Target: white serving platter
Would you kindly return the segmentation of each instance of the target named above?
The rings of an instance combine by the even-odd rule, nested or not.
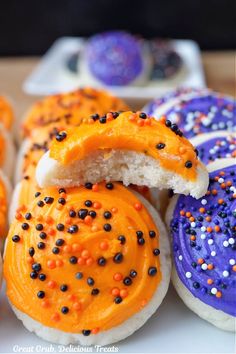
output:
[[[229,332],[225,332],[220,330],[201,319],[187,308],[180,299],[172,287],[171,287],[166,298],[160,308],[144,326],[130,337],[122,341],[108,347],[104,347],[105,351],[100,352],[133,353],[179,353],[183,354],[188,353],[210,353],[214,354],[221,353],[235,353],[235,334]],[[3,288],[0,295],[0,353],[55,353],[63,353],[89,352],[98,353],[97,348],[90,347],[62,346],[54,345],[48,342],[43,341],[34,334],[27,331],[19,320],[18,321],[8,304]]]
[[[90,85],[89,78],[86,82],[82,77],[70,74],[65,67],[65,62],[74,54],[83,48],[85,41],[83,38],[75,37],[62,37],[57,40],[47,52],[33,71],[26,79],[23,85],[23,89],[27,94],[36,95],[45,95],[72,90],[80,86]],[[171,79],[150,81],[146,86],[106,87],[116,95],[125,99],[151,99],[179,86],[190,87],[205,87],[205,81],[199,48],[196,42],[189,40],[171,40],[172,44],[177,53],[180,55],[183,61],[183,68]],[[99,84],[96,87],[105,87]]]

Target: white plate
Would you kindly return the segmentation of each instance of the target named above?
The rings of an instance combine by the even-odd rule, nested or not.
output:
[[[139,330],[136,333],[125,340],[115,344],[115,348],[118,348],[118,353],[215,353],[235,353],[235,337],[233,333],[221,331],[198,317],[185,306],[171,287],[163,303],[154,316]],[[4,295],[3,288],[0,297],[0,353],[14,353],[17,348],[31,353],[42,352],[58,353],[62,347],[64,352],[71,353],[78,352],[79,347],[68,347],[53,345],[40,339],[35,335],[27,331],[22,324],[15,316],[10,308]],[[85,352],[87,347],[80,347],[80,352]],[[96,352],[96,348],[87,349]]]
[[[64,91],[68,91],[76,88],[81,85],[90,84],[89,82],[82,82],[79,76],[73,77],[70,73],[66,74],[65,63],[71,55],[80,50],[84,44],[84,38],[66,37],[62,37],[55,42],[42,59],[38,65],[24,83],[23,88],[26,93],[34,95],[46,95]],[[183,61],[183,67],[177,75],[173,79],[154,81],[150,82],[147,86],[143,87],[134,86],[122,87],[108,87],[113,93],[120,97],[128,99],[151,99],[179,86],[190,87],[205,87],[205,82],[199,47],[196,42],[189,40],[173,40],[172,43],[175,50],[181,57]]]

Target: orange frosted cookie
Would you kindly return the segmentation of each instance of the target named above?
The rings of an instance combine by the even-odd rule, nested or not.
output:
[[[3,128],[4,127],[8,130],[10,130],[12,127],[14,119],[14,114],[12,108],[10,104],[5,97],[1,96],[0,97],[0,125],[2,124]]]
[[[53,141],[49,152],[44,155],[40,161],[36,173],[38,184],[43,187],[53,185],[71,186],[83,184],[87,181],[96,182],[103,180],[122,180],[125,185],[132,184],[161,188],[173,188],[177,193],[190,194],[195,197],[199,197],[206,192],[208,184],[208,174],[203,164],[198,160],[197,152],[189,141],[183,137],[177,126],[164,119],[158,121],[142,112],[127,112],[119,113],[115,112],[96,119],[89,118],[78,127],[59,133]]]
[[[119,111],[128,109],[128,106],[120,99],[113,96],[105,90],[100,90],[88,87],[67,93],[59,94],[47,97],[41,101],[37,102],[27,113],[22,125],[24,136],[30,136],[33,129],[51,124],[66,124],[70,126],[76,126],[80,124],[83,119],[95,113],[104,114],[112,110]]]
[[[0,251],[2,246],[2,245],[7,233],[8,219],[7,215],[8,211],[8,204],[9,202],[11,189],[10,184],[7,178],[0,169]]]
[[[158,215],[146,201],[118,183],[101,183],[94,189],[90,189],[90,185],[70,189],[50,188],[42,190],[35,194],[32,203],[23,210],[18,212],[9,232],[5,256],[4,271],[7,287],[7,295],[17,315],[27,327],[31,329],[44,339],[63,344],[73,343],[105,345],[119,340],[131,334],[142,325],[161,303],[168,287],[170,272],[169,246],[165,229]]]

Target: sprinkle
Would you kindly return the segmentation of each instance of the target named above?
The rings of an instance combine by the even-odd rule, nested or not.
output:
[[[185,274],[186,278],[190,279],[192,276],[191,272],[186,272]]]

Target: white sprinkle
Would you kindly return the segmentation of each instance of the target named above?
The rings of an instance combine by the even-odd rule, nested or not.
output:
[[[207,204],[207,200],[206,199],[202,199],[201,202],[202,205],[206,205]]]
[[[206,231],[206,227],[204,226],[202,226],[201,229],[202,232],[205,232]]]
[[[229,262],[230,265],[235,265],[236,261],[234,259],[230,259]]]
[[[214,243],[213,239],[209,239],[208,242],[209,246],[210,245]]]
[[[215,295],[217,292],[217,288],[212,288],[211,291],[211,293]]]
[[[223,244],[224,247],[228,247],[229,246],[229,242],[228,241],[224,241]]]
[[[235,240],[233,238],[229,238],[229,240],[228,241],[230,245],[231,243],[231,245],[235,243]]]
[[[212,251],[211,254],[211,256],[214,256],[212,257],[216,256],[216,252],[214,251]]]
[[[195,228],[196,227],[196,223],[195,222],[191,222],[190,226],[191,224],[191,227]]]
[[[225,181],[224,180],[223,178],[219,178],[218,181],[219,184],[221,184]]]
[[[200,238],[201,236],[201,240],[202,238],[203,240],[207,237],[206,236],[205,234],[201,234]]]
[[[181,262],[183,260],[183,256],[181,255],[180,254],[178,258]]]
[[[210,149],[209,152],[210,154],[214,154],[215,152],[215,150],[214,149]]]
[[[203,270],[207,270],[207,264],[205,263],[204,262],[201,266],[201,267]]]
[[[228,277],[229,276],[229,272],[226,270],[224,271],[222,272],[224,273],[222,273],[224,277]]]
[[[187,278],[191,278],[192,276],[191,272],[186,272],[186,274],[185,274]]]

